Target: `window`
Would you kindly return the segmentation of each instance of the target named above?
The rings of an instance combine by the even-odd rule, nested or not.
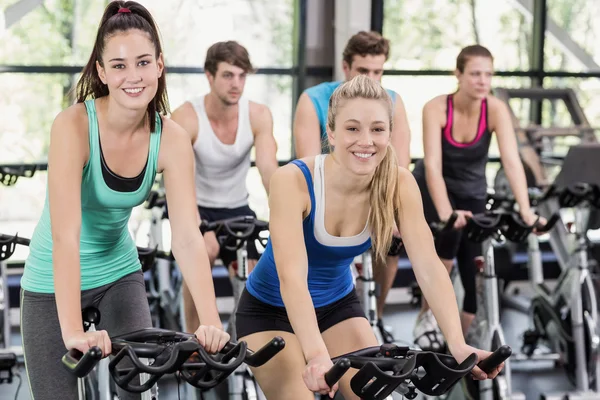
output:
[[[212,43],[224,40],[237,40],[248,49],[254,66],[292,67],[293,0],[270,2],[263,0],[175,0],[171,1],[155,0],[140,0],[142,4],[147,7],[155,19],[161,34],[167,66],[203,66],[206,51]],[[82,65],[86,63],[92,48],[100,19],[108,0],[48,0],[37,6],[9,28],[2,39],[3,43],[0,53],[0,64],[23,65]]]
[[[383,33],[391,42],[391,52],[388,67],[392,69],[415,70],[429,69],[440,70],[451,70],[455,68],[457,55],[463,47],[476,43],[480,43],[488,48],[496,56],[495,65],[497,70],[527,70],[530,66],[531,33],[532,27],[531,19],[509,0],[488,1],[458,0],[453,1],[433,0],[385,0]]]
[[[547,0],[547,27],[544,53],[546,70],[556,70],[576,72],[583,72],[593,70],[600,71],[600,41],[600,27],[597,22],[600,17],[600,3],[592,0]]]

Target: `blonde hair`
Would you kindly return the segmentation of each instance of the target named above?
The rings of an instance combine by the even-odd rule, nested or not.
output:
[[[398,165],[396,154],[392,146],[388,144],[384,158],[376,169],[369,188],[371,209],[368,222],[371,231],[372,247],[378,264],[383,263],[385,266],[385,259],[392,241],[394,222],[399,226]],[[343,106],[346,101],[358,98],[380,100],[385,104],[388,112],[390,134],[393,127],[393,106],[392,101],[386,90],[377,82],[364,75],[358,75],[352,79],[342,84],[333,93],[329,101],[327,125],[331,131],[335,131],[335,119],[339,108]]]

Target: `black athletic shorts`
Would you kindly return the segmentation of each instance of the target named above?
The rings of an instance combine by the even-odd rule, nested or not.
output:
[[[236,208],[210,208],[198,206],[198,210],[202,221],[211,222],[241,216],[251,216],[256,217],[256,215],[252,209],[247,205]],[[219,252],[219,257],[225,266],[227,266],[237,259],[237,255],[235,251],[231,251],[221,248]],[[248,241],[247,246],[248,258],[254,260],[258,260],[259,255],[254,241]]]
[[[267,304],[254,297],[245,288],[239,300],[236,316],[236,327],[237,337],[241,338],[257,332],[270,331],[282,331],[294,333],[286,311],[284,307],[278,307]],[[324,332],[331,327],[345,320],[356,317],[366,318],[366,317],[354,288],[350,293],[334,303],[321,307],[315,309],[320,332]]]

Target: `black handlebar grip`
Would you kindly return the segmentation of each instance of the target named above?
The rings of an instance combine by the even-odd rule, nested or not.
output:
[[[282,350],[285,346],[285,342],[283,338],[277,336],[268,343],[258,350],[252,354],[245,357],[245,362],[250,366],[255,367],[259,367],[263,365],[271,359]]]
[[[347,371],[350,368],[351,364],[350,360],[346,358],[341,358],[336,362],[330,370],[326,373],[324,377],[327,384],[331,389],[335,385]]]
[[[478,367],[487,374],[492,372],[494,369],[511,356],[512,352],[511,347],[507,345],[503,345],[497,349],[488,357],[478,363]]]
[[[85,354],[76,349],[71,349],[63,358],[63,363],[76,377],[84,377],[91,372],[91,371],[102,357],[102,352],[100,348],[96,346],[92,346]]]

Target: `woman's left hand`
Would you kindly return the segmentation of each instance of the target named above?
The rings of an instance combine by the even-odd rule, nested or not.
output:
[[[211,325],[201,325],[195,333],[199,343],[204,347],[207,352],[211,354],[215,354],[221,350],[230,340],[230,335],[222,329],[216,327]]]
[[[473,353],[477,355],[478,359],[478,363],[491,355],[492,353],[488,351],[481,350],[466,344],[462,344],[458,346],[450,349],[451,355],[455,358],[457,362],[461,363]],[[476,365],[471,372],[473,379],[480,380],[493,379],[500,373],[504,366],[503,362],[488,374],[483,371]]]

